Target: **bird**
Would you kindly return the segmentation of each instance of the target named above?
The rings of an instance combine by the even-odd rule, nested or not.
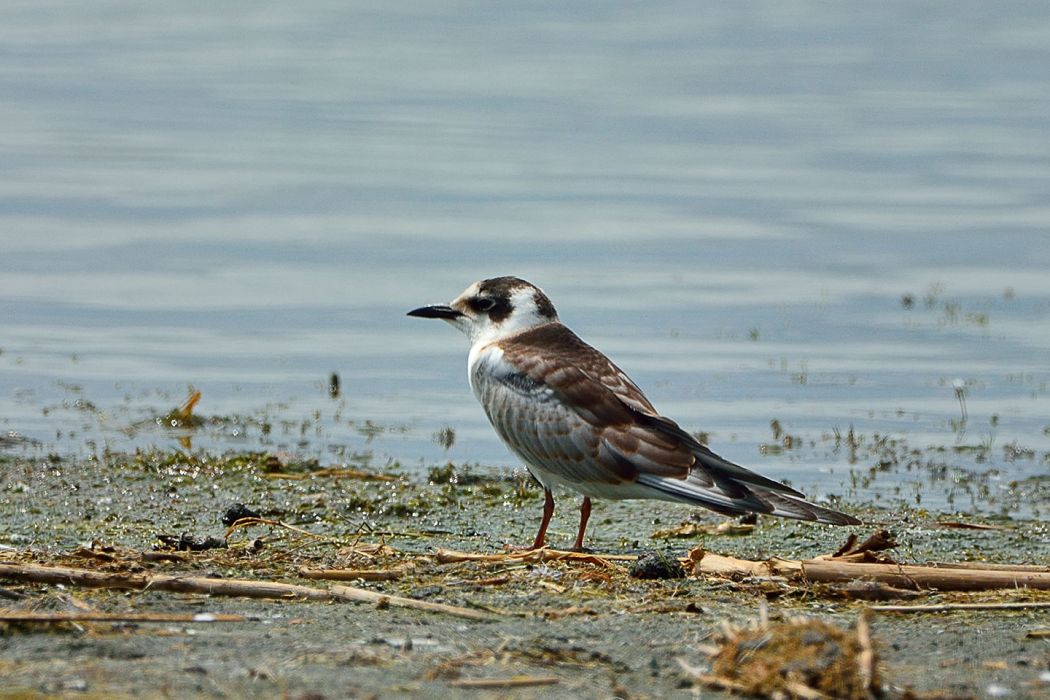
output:
[[[626,499],[653,498],[699,506],[730,516],[756,513],[836,525],[859,525],[859,519],[810,502],[797,490],[722,458],[671,419],[660,414],[638,386],[617,365],[562,324],[552,302],[540,288],[516,276],[502,276],[475,282],[449,304],[433,304],[408,311],[407,316],[444,320],[464,333],[471,344],[467,364],[469,385],[499,437],[544,489],[543,517],[531,550],[543,548],[555,505],[553,489],[564,486],[583,495],[574,550],[582,551],[593,498]]]

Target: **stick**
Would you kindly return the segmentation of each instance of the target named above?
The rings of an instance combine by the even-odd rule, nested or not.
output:
[[[378,569],[314,569],[303,567],[298,572],[300,576],[310,579],[316,579],[346,581],[358,580],[373,581],[387,581],[401,579],[408,567],[397,567],[386,570]]]
[[[820,557],[823,558],[837,558],[852,555],[862,554],[866,552],[875,552],[893,548],[898,545],[888,530],[878,530],[858,545],[856,544],[857,536],[851,533],[842,547],[829,557]]]
[[[452,581],[447,581],[442,585],[449,586],[496,586],[506,584],[512,580],[510,576],[499,576],[481,579],[467,579]]]
[[[117,622],[196,623],[223,622],[244,622],[246,617],[240,615],[207,613],[189,614],[147,613],[68,612],[34,612],[0,611],[0,622],[41,623],[86,622]]]
[[[935,523],[935,526],[940,528],[953,529],[991,530],[1009,530],[1013,528],[1007,526],[964,522],[956,521],[943,521]]]
[[[1050,567],[1042,565],[1020,564],[1002,564],[982,562],[961,562],[943,563],[939,562],[935,566],[939,568],[958,569],[967,569],[997,571],[1050,572]]]
[[[902,612],[906,613],[917,612],[940,612],[958,610],[998,610],[1044,608],[1050,608],[1050,602],[1038,602],[1033,601],[1027,602],[977,603],[953,603],[922,605],[874,605],[869,607],[870,610],[881,612]]]
[[[731,679],[706,673],[697,667],[691,665],[679,656],[676,660],[682,670],[696,682],[700,683],[709,687],[726,690],[736,691],[744,693],[748,692],[748,687],[742,683],[735,681]]]
[[[380,481],[396,481],[399,477],[383,474],[379,474],[348,468],[337,468],[331,467],[317,470],[310,472],[312,476],[319,477],[354,478],[354,479]]]
[[[828,696],[802,682],[793,680],[786,680],[784,684],[789,693],[804,700],[830,700]]]
[[[874,699],[875,671],[875,655],[871,639],[868,619],[869,613],[862,611],[857,620],[856,630],[859,649],[856,659],[858,667],[858,674],[866,696],[870,699]]]
[[[145,573],[103,572],[62,567],[48,567],[29,564],[25,565],[0,563],[0,579],[7,579],[49,584],[61,584],[95,588],[108,588],[134,590],[153,590],[243,597],[331,601],[336,599],[330,591],[304,586],[265,581],[207,578]]]
[[[41,583],[73,585],[88,587],[139,590],[156,590],[217,595],[294,600],[365,602],[382,602],[396,606],[449,614],[476,620],[489,620],[494,618],[493,613],[387,595],[371,591],[343,586],[334,586],[329,590],[276,582],[175,576],[143,573],[109,573],[60,567],[46,567],[34,565],[0,564],[0,578]]]
[[[287,523],[280,521],[270,519],[253,517],[239,518],[235,523],[228,528],[224,535],[224,539],[228,539],[233,532],[239,529],[255,525],[265,525],[283,528],[309,537],[327,540],[335,542],[339,540],[322,535],[319,535]]]
[[[528,562],[565,561],[587,563],[613,568],[612,561],[634,561],[638,557],[634,555],[597,555],[578,552],[554,550],[544,548],[536,550],[517,551],[495,554],[484,554],[460,552],[452,550],[440,549],[434,553],[438,563],[473,562],[500,562],[513,561]]]
[[[452,680],[447,683],[451,686],[465,688],[508,688],[553,685],[559,683],[559,679],[555,677],[543,677],[515,676],[508,678],[480,679],[464,679]]]
[[[348,478],[361,480],[380,481],[395,481],[397,477],[366,472],[354,469],[332,468],[326,468],[307,472],[263,472],[262,477],[273,480],[303,480],[315,477]]]
[[[999,568],[978,569],[931,565],[926,566],[889,563],[874,563],[812,559],[799,561],[775,558],[767,561],[750,561],[708,553],[700,549],[690,553],[694,574],[740,575],[764,578],[779,576],[802,582],[846,582],[859,579],[876,581],[901,588],[928,588],[965,591],[1014,588],[1050,589],[1050,572],[1021,568],[1004,570]]]
[[[338,585],[333,585],[331,591],[344,599],[360,602],[372,602],[382,606],[388,605],[413,609],[444,613],[469,619],[486,621],[495,619],[495,615],[484,611],[402,597],[369,590]]]

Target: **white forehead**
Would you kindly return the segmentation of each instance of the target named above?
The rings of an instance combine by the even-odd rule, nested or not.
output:
[[[468,286],[456,299],[459,300],[468,299],[478,295],[480,288],[480,280],[479,282],[475,282]]]

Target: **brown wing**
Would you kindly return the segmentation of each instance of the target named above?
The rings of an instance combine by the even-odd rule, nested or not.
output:
[[[548,392],[552,400],[547,408],[548,414],[556,414],[563,430],[575,423],[574,430],[587,434],[589,439],[580,441],[588,453],[580,455],[619,480],[634,481],[641,472],[682,479],[688,476],[695,457],[677,436],[654,430],[638,421],[641,414],[656,415],[655,409],[637,386],[618,367],[560,323],[551,323],[530,330],[500,344],[503,361],[513,374],[503,380],[518,383],[520,389],[527,383],[533,393]]]
[[[648,477],[688,480],[688,490],[711,490],[732,499],[742,508],[768,512],[773,508],[758,498],[747,486],[753,485],[799,497],[801,493],[722,458],[700,443],[672,420],[660,415],[633,381],[603,354],[583,341],[564,325],[556,322],[531,329],[501,343],[504,360],[527,380],[544,386],[588,423],[602,428],[600,450],[595,456],[610,470],[627,479],[636,480],[641,475],[646,483],[654,483]]]
[[[535,381],[543,382],[557,389],[579,392],[588,402],[594,401],[613,404],[618,402],[645,413],[657,416],[657,411],[634,382],[618,367],[602,353],[586,343],[562,323],[554,322],[531,329],[500,345],[506,359]]]

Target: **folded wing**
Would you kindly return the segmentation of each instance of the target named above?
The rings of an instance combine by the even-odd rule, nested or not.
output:
[[[487,365],[473,380],[492,423],[509,446],[538,471],[571,486],[586,494],[610,497],[657,497],[700,505],[727,515],[755,512],[834,524],[857,524],[857,519],[805,501],[804,494],[720,457],[671,420],[659,414],[637,386],[617,366],[558,322],[522,333],[486,358]]]

